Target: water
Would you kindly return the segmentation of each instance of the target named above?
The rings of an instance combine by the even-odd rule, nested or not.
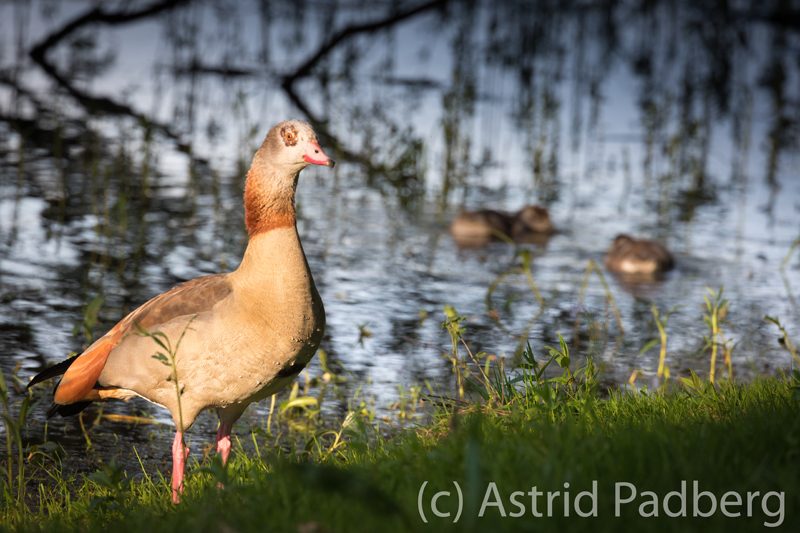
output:
[[[380,413],[397,397],[399,387],[427,382],[451,394],[448,334],[441,328],[444,304],[463,313],[471,348],[513,359],[524,339],[539,353],[563,334],[580,361],[590,354],[599,362],[603,383],[623,383],[636,368],[648,385],[657,367],[657,350],[638,353],[656,333],[650,306],[669,311],[669,365],[673,375],[708,372],[708,355],[703,352],[705,287],[723,291],[731,306],[722,332],[734,345],[734,373],[743,379],[788,368],[789,358],[764,315],[778,316],[796,340],[799,334],[800,251],[780,268],[800,230],[798,31],[769,3],[754,11],[747,4],[698,8],[687,3],[629,2],[602,7],[581,3],[459,3],[423,10],[374,32],[357,30],[362,22],[396,18],[389,4],[234,2],[208,0],[117,25],[85,24],[45,52],[57,76],[30,57],[35,45],[89,8],[87,3],[7,2],[0,6],[0,266],[0,364],[6,374],[15,369],[23,380],[87,344],[83,315],[91,300],[102,298],[96,323],[87,328],[96,337],[141,302],[183,280],[236,267],[245,245],[241,200],[243,176],[253,152],[271,125],[291,115],[315,121],[323,145],[340,163],[335,170],[309,169],[302,174],[298,194],[299,230],[329,318],[324,347],[333,365],[347,376],[343,397],[331,398],[326,414],[346,411],[347,395],[374,399]],[[546,301],[541,309],[522,275],[510,275],[493,291],[493,314],[484,302],[490,285],[519,262],[512,247],[499,242],[473,251],[459,249],[446,231],[449,220],[463,207],[515,210],[525,203],[546,204],[559,231],[543,246],[532,245],[533,275]],[[674,251],[679,266],[660,283],[630,286],[606,274],[622,317],[624,336],[615,322],[598,276],[590,276],[583,300],[579,293],[589,259],[601,264],[604,250],[620,231],[661,239]],[[106,423],[91,433],[102,454],[127,453],[132,442],[153,460],[165,460],[162,429]],[[68,449],[84,449],[75,420],[55,420],[49,433]],[[294,80],[293,73],[325,41],[350,24],[357,28]],[[143,412],[165,422],[165,413],[137,403],[106,408],[119,413]],[[207,440],[214,430],[210,415],[195,430],[197,442]],[[262,425],[267,407],[259,405],[244,422]],[[44,407],[39,405],[30,432],[40,436]],[[307,374],[322,374],[316,358]]]

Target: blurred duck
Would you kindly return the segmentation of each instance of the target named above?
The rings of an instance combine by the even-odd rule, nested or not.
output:
[[[650,240],[634,238],[626,234],[619,234],[614,240],[605,257],[605,265],[610,271],[621,274],[627,274],[653,276],[668,271],[674,267],[674,260],[669,251],[660,243]]]
[[[464,211],[458,214],[452,222],[450,228],[451,233],[457,242],[468,242],[485,243],[493,239],[501,239],[505,237],[510,237],[511,229],[511,216],[505,213],[493,210],[486,209],[475,211]]]
[[[512,238],[515,240],[521,240],[534,235],[549,235],[554,233],[555,229],[552,223],[548,212],[546,208],[536,205],[527,205],[518,211],[513,218],[512,228]]]
[[[482,246],[493,240],[502,240],[527,241],[539,237],[548,236],[555,231],[546,208],[534,205],[527,205],[514,214],[487,209],[474,211],[465,211],[456,216],[450,227],[450,231],[457,243],[462,246]]]

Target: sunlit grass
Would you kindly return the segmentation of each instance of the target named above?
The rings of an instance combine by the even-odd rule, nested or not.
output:
[[[170,504],[168,478],[151,471],[139,459],[140,471],[130,471],[111,461],[90,475],[63,474],[55,448],[27,444],[20,433],[35,395],[20,397],[22,386],[0,388],[7,437],[0,522],[10,529],[53,531],[140,530],[257,531],[409,531],[423,527],[416,503],[421,485],[427,481],[431,490],[449,490],[456,481],[463,492],[463,515],[454,525],[455,502],[443,499],[439,510],[452,513],[450,519],[427,516],[435,530],[589,530],[593,531],[701,529],[707,531],[760,527],[773,519],[760,512],[734,521],[718,514],[708,518],[644,519],[633,508],[615,518],[611,498],[613,483],[623,481],[662,494],[695,480],[718,496],[727,491],[784,491],[787,500],[782,527],[796,528],[800,520],[791,498],[800,487],[796,458],[800,453],[800,373],[760,380],[747,384],[701,378],[696,374],[660,384],[657,390],[602,387],[592,358],[574,358],[565,339],[537,350],[528,343],[516,367],[507,367],[503,358],[471,350],[464,318],[448,306],[443,325],[451,340],[448,358],[454,374],[453,394],[435,394],[429,385],[403,388],[394,407],[398,421],[381,424],[370,401],[355,390],[343,415],[322,420],[323,388],[350,379],[331,368],[323,351],[320,378],[297,380],[286,398],[274,400],[265,426],[238,433],[227,469],[214,453],[199,454],[190,462],[182,504]],[[495,482],[502,496],[536,486],[543,490],[588,490],[596,480],[599,488],[598,516],[583,519],[557,512],[548,518],[504,518],[494,507],[482,518],[477,516],[489,482]],[[653,312],[659,328],[659,367],[666,369],[667,315]],[[774,320],[791,354],[794,346],[778,320]],[[422,402],[428,405],[425,419],[416,416]]]
[[[588,489],[596,479],[600,487],[598,517],[589,519],[566,518],[557,513],[551,519],[537,518],[534,524],[547,530],[617,530],[633,528],[673,530],[692,524],[705,530],[761,526],[763,515],[737,521],[718,517],[704,520],[678,519],[659,521],[641,519],[629,508],[623,518],[615,519],[608,492],[615,481],[627,481],[645,489],[663,493],[678,488],[681,480],[698,480],[707,491],[783,490],[789,495],[799,488],[796,456],[800,452],[797,381],[790,378],[762,380],[746,386],[725,382],[715,387],[706,382],[660,394],[616,392],[601,398],[592,368],[570,369],[564,345],[539,362],[531,355],[527,367],[494,390],[505,390],[506,402],[493,405],[483,401],[440,404],[431,423],[386,437],[374,432],[366,418],[351,411],[336,430],[319,436],[314,445],[297,451],[271,446],[255,434],[256,449],[248,449],[237,439],[228,470],[211,456],[190,470],[182,505],[170,505],[167,479],[127,472],[112,462],[84,479],[67,479],[39,484],[37,495],[22,506],[3,504],[3,524],[29,530],[141,530],[244,531],[295,531],[304,526],[330,531],[413,530],[422,526],[416,507],[418,489],[424,481],[437,490],[447,490],[455,479],[464,491],[464,514],[459,524],[435,518],[435,529],[470,529],[517,530],[521,524],[532,525],[532,515],[515,521],[493,512],[480,519],[476,517],[488,483],[494,480],[503,494],[536,486],[543,490],[560,490],[567,481],[575,490]],[[787,506],[784,528],[799,524],[795,508]],[[565,371],[547,379],[544,371],[549,361]],[[441,511],[455,512],[455,502],[442,500]]]

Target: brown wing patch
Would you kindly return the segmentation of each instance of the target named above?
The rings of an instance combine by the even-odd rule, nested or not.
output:
[[[183,283],[164,293],[153,298],[126,316],[107,333],[93,344],[73,362],[64,375],[55,393],[54,399],[55,403],[64,405],[80,401],[89,395],[96,384],[110,353],[126,335],[133,331],[135,323],[145,329],[152,329],[177,317],[199,313],[208,310],[233,290],[224,273],[200,278]]]
[[[233,290],[224,273],[195,279],[181,284],[147,302],[123,319],[120,323],[126,323],[126,331],[136,324],[143,328],[148,329],[167,322],[179,316],[189,315],[208,310],[220,300],[226,297]]]
[[[295,146],[298,141],[298,134],[297,130],[294,126],[289,124],[284,126],[280,129],[280,135],[282,139],[285,146]]]

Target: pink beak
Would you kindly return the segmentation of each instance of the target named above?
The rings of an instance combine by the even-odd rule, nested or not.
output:
[[[316,165],[328,166],[332,168],[335,166],[335,161],[326,155],[317,142],[308,142],[308,150],[306,154],[304,154],[303,159],[308,163]]]

